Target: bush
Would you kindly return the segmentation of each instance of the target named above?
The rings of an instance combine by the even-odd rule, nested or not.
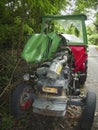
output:
[[[8,50],[4,49],[6,50],[1,50],[0,57],[0,94],[2,91],[6,86],[9,82],[11,77],[11,75],[13,71],[16,64],[16,54],[12,55],[11,52],[11,50]]]
[[[92,35],[88,37],[88,40],[91,44],[98,45],[98,34],[92,34]]]
[[[5,114],[4,114],[2,118],[2,121],[1,130],[11,130],[11,129],[13,126],[13,122],[12,117]]]

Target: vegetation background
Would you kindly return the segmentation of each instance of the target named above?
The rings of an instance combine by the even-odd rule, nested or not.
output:
[[[13,82],[19,78],[20,70],[21,72],[23,67],[24,62],[22,63],[18,62],[20,61],[20,56],[22,49],[28,38],[30,34],[35,33],[40,33],[41,25],[41,17],[44,15],[50,15],[48,14],[55,15],[61,15],[63,11],[63,14],[75,14],[84,13],[88,15],[92,20],[92,23],[87,25],[87,29],[88,39],[89,43],[92,44],[98,45],[98,1],[96,0],[45,0],[0,0],[0,129],[3,130],[9,130],[14,129],[15,123],[12,116],[10,116],[9,111],[9,98],[11,94],[11,90],[14,88]],[[25,124],[26,120],[22,120],[22,122],[20,122],[19,127],[21,127],[21,125]],[[94,13],[93,14],[90,12],[94,11]],[[17,68],[16,70],[17,66],[19,66],[18,69]],[[19,130],[19,128],[16,129]]]

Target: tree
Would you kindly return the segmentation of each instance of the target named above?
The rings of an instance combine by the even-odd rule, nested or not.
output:
[[[42,15],[53,14],[59,14],[60,10],[64,8],[66,4],[66,0],[1,0],[0,3],[0,13],[1,19],[0,23],[1,27],[0,32],[1,35],[0,40],[0,46],[4,47],[16,48],[20,48],[21,44],[25,42],[27,38],[26,36],[35,32],[35,33],[39,33],[41,28],[41,17]]]
[[[88,41],[89,39],[90,43],[97,45],[98,45],[98,0],[81,0],[83,1],[79,0],[76,0],[75,5],[76,3],[76,7],[74,11],[74,14],[81,13],[85,13],[91,15],[93,14],[90,14],[91,9],[92,10],[96,10],[94,14],[95,19],[96,18],[95,22],[92,18],[92,21],[95,26],[96,27],[94,27],[90,25],[89,29],[87,29],[87,32],[89,30],[88,35],[89,33]]]
[[[81,0],[83,1],[79,0],[76,0],[76,6],[75,13],[84,12],[85,10],[85,13],[87,8],[96,9],[98,8],[98,1],[96,0]]]

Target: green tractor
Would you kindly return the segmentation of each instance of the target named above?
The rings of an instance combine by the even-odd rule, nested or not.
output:
[[[81,96],[81,86],[83,86],[86,80],[87,74],[88,45],[86,32],[85,21],[88,18],[83,14],[78,15],[74,15],[54,16],[50,16],[52,15],[42,17],[42,28],[40,34],[32,34],[24,48],[22,53],[22,57],[26,62],[31,64],[36,63],[40,65],[32,73],[27,73],[22,77],[24,77],[23,82],[18,85],[13,92],[11,105],[12,111],[15,116],[23,115],[28,108],[32,105],[33,113],[35,113],[47,116],[56,117],[65,117],[67,109],[69,104],[81,106],[82,110],[80,126],[81,130],[91,130],[92,125],[94,117],[95,110],[96,104],[96,97],[95,93],[91,92],[87,92],[87,94]]]

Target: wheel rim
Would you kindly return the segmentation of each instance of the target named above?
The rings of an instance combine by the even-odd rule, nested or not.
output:
[[[27,87],[28,88],[24,88],[21,95],[19,103],[20,108],[23,110],[24,110],[28,108],[29,108],[32,102],[31,93],[32,93],[32,89]]]

